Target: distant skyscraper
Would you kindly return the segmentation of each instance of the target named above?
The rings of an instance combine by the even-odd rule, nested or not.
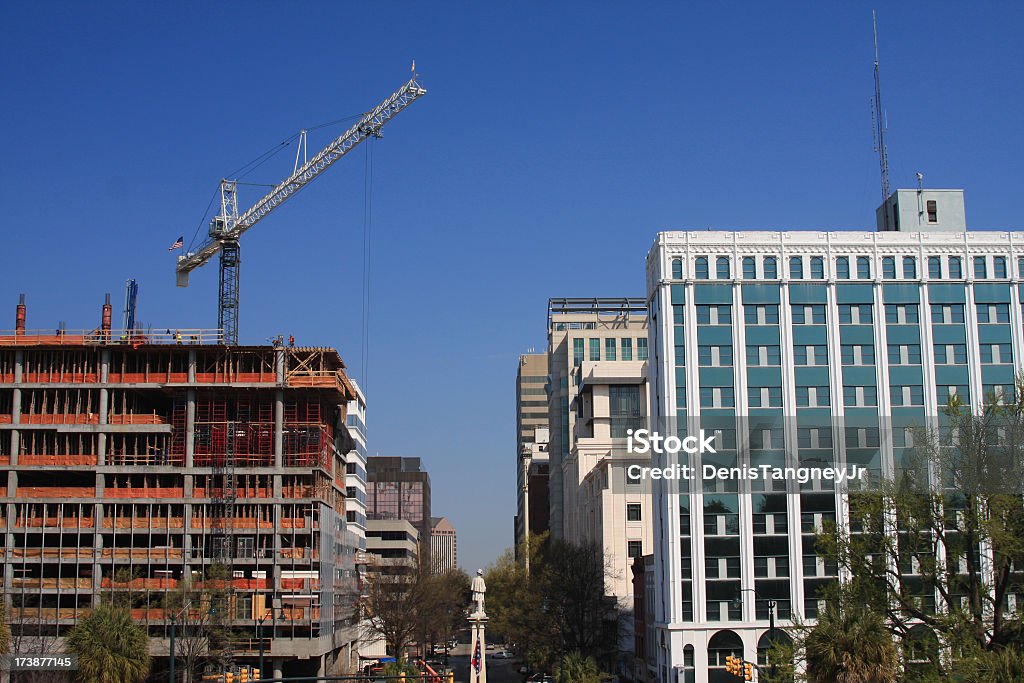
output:
[[[416,527],[421,545],[420,555],[426,560],[430,560],[431,496],[430,477],[426,471],[421,469],[421,459],[417,457],[396,457],[375,456],[367,458],[367,494],[366,509],[368,520],[406,520]]]
[[[354,379],[352,384],[357,396],[348,403],[346,422],[348,432],[355,443],[354,449],[346,455],[346,475],[345,479],[346,495],[346,513],[347,529],[360,538],[359,546],[361,550],[365,550],[366,512],[366,453],[367,436],[366,429],[366,402],[364,394]]]
[[[432,521],[431,536],[430,534],[431,555],[434,571],[438,573],[443,573],[454,570],[458,567],[457,554],[457,542],[456,531],[446,517],[439,518],[435,517]]]
[[[547,354],[524,354],[519,357],[519,363],[516,380],[517,413],[516,418],[517,444],[517,514],[515,518],[515,545],[517,553],[528,535],[537,535],[549,530],[549,508],[548,479],[549,475],[548,442]]]
[[[548,301],[548,369],[549,383],[548,404],[550,435],[549,450],[550,468],[549,485],[551,534],[556,537],[574,539],[577,511],[575,492],[579,484],[579,478],[566,477],[566,468],[571,466],[570,455],[574,443],[576,424],[576,407],[574,403],[580,390],[580,381],[576,371],[584,361],[618,360],[627,361],[646,361],[648,356],[647,311],[646,301],[641,298],[555,298]]]

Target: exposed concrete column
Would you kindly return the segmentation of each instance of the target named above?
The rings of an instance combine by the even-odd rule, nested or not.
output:
[[[110,358],[110,350],[105,348],[100,351],[100,368],[99,377],[100,381],[99,400],[99,424],[104,425],[108,424],[109,401],[109,391],[107,387]],[[106,457],[107,435],[104,431],[100,430],[98,434],[97,445],[97,466],[106,466]]]
[[[274,467],[279,469],[283,467],[283,454],[284,410],[284,392],[282,388],[275,391],[274,408]],[[280,498],[279,481],[275,479],[275,487],[274,496]]]
[[[188,371],[187,380],[189,384],[194,384],[196,380],[196,375],[197,355],[195,349],[190,349],[188,353]]]
[[[185,435],[185,468],[193,468],[194,443],[195,429],[195,413],[196,391],[188,388],[186,396],[186,412]]]
[[[12,396],[12,424],[16,425],[20,424],[21,402],[21,392],[20,385],[23,379],[24,351],[16,349],[15,354],[14,379],[14,386]],[[10,436],[11,441],[10,460],[10,465],[17,465],[20,448],[20,435],[19,430],[13,429]],[[9,492],[8,495],[14,495]]]
[[[278,657],[273,659],[273,678],[278,679],[283,677],[283,658]]]
[[[190,471],[193,466],[195,427],[195,412],[196,390],[189,388],[186,393],[185,451],[185,471]],[[183,575],[187,574],[188,568],[188,560],[192,550],[191,545],[192,537],[190,533],[192,517],[192,506],[186,502],[184,509],[183,522],[184,526],[183,541]],[[193,475],[186,475],[183,482],[185,499],[191,498],[193,487]],[[190,375],[192,372],[191,358],[195,351],[190,351]]]

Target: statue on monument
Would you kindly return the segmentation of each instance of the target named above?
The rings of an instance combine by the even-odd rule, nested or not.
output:
[[[473,614],[485,615],[485,610],[484,605],[485,601],[486,585],[483,576],[483,570],[478,568],[477,574],[473,579],[471,583],[472,598],[474,605]]]

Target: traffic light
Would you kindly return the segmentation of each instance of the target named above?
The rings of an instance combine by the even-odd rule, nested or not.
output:
[[[726,672],[735,675],[739,675],[740,671],[740,659],[730,655],[726,657]]]
[[[234,683],[235,680],[233,672],[227,672],[225,675],[225,683]]]
[[[249,672],[248,668],[241,668],[239,672],[239,683],[248,683],[249,679]]]
[[[260,669],[256,668],[253,668],[252,671],[251,680],[255,681],[259,681],[261,678],[261,674]]]
[[[746,681],[753,681],[753,664],[749,662],[743,662],[743,679]]]

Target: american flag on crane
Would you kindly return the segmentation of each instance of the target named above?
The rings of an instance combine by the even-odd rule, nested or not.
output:
[[[183,234],[169,247],[168,246],[168,251],[172,251],[176,249],[179,249],[183,247]]]

